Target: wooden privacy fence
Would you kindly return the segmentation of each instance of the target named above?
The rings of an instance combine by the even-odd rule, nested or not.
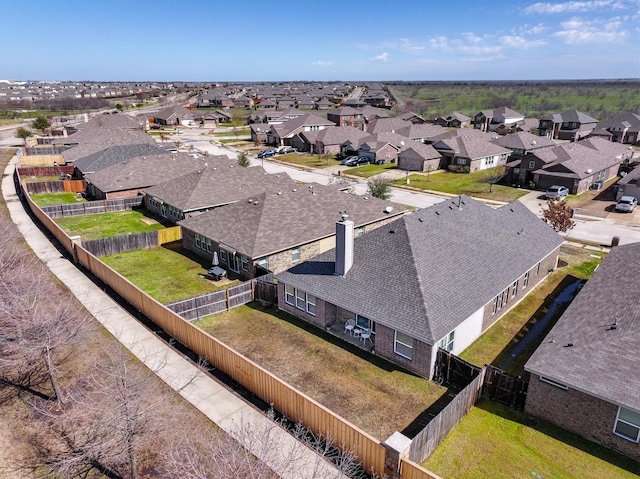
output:
[[[143,203],[143,196],[136,196],[136,197],[116,199],[92,201],[72,204],[62,204],[42,207],[43,212],[51,218],[56,218],[87,215],[121,211],[132,209],[136,207],[140,207]]]
[[[130,251],[156,247],[166,243],[177,241],[181,239],[181,228],[178,226],[167,228],[149,232],[112,237],[103,238],[94,240],[82,241],[82,247],[86,249],[93,255],[98,257]]]
[[[63,152],[68,149],[68,147],[48,146],[41,146],[37,147],[31,147],[23,148],[25,155],[30,156],[42,156],[46,155],[57,156]]]
[[[17,171],[20,178],[32,177],[51,176],[59,176],[63,173],[65,174],[72,175],[75,169],[74,165],[64,165],[62,166],[22,166],[17,168]]]
[[[203,317],[231,309],[238,306],[251,302],[253,299],[253,285],[255,280],[251,280],[238,285],[234,286],[227,289],[201,295],[195,297],[172,303],[165,305],[170,309],[184,319],[190,321],[202,319]]]
[[[56,163],[60,164],[64,164],[66,159],[61,155],[35,154],[30,156],[25,155],[21,155],[19,160],[21,166],[52,166]]]
[[[432,419],[429,423],[412,441],[409,450],[409,460],[420,463],[430,456],[435,449],[454,428],[476,403],[481,394],[483,375],[478,375],[460,392],[455,397],[439,414]]]
[[[494,366],[488,365],[484,367],[484,382],[482,394],[485,397],[517,410],[524,411],[528,387],[528,380],[521,377],[509,374]]]
[[[30,194],[47,193],[57,193],[59,192],[76,193],[84,192],[87,184],[85,180],[65,180],[63,181],[48,181],[29,183],[25,184],[27,192]]]

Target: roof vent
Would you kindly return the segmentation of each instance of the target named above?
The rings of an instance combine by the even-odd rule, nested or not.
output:
[[[393,210],[393,206],[387,206],[384,210],[385,213],[391,213]]]
[[[586,171],[587,174],[590,174],[594,171],[590,168],[588,168]]]
[[[565,347],[572,347],[575,345],[572,343],[567,343],[567,344],[563,346]]]

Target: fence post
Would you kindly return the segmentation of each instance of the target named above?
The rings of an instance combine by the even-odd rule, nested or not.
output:
[[[226,290],[225,288],[225,292],[226,300],[227,310],[231,310],[230,299],[229,289],[231,288],[227,288]]]
[[[384,477],[391,479],[400,479],[400,464],[402,456],[406,457],[408,453],[411,443],[411,439],[398,432],[394,432],[382,445],[385,449],[384,472]]]
[[[81,236],[77,235],[75,236],[71,236],[69,239],[71,240],[72,246],[72,253],[73,259],[76,264],[78,263],[78,258],[76,250],[76,245],[81,246]]]
[[[256,281],[254,278],[251,283],[251,300],[254,301],[255,299],[255,287]]]

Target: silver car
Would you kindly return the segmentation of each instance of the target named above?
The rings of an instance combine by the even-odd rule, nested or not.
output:
[[[637,199],[632,196],[622,196],[618,201],[614,209],[619,212],[633,212],[637,205]]]
[[[556,185],[549,187],[545,193],[545,197],[548,199],[556,199],[563,198],[569,195],[569,190],[567,187]]]

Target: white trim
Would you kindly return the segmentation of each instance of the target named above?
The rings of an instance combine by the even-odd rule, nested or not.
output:
[[[632,413],[640,416],[640,414],[633,410],[619,406],[616,418],[613,429],[613,434],[626,440],[636,443],[640,442],[640,422],[636,424],[624,419],[620,419],[620,414],[623,408],[624,409]],[[638,430],[635,438],[616,431],[619,422]]]
[[[565,385],[557,382],[551,379],[547,378],[543,376],[539,376],[540,381],[549,384],[553,386],[564,390],[568,390],[568,386]]]
[[[412,360],[413,353],[413,349],[414,349],[413,345],[414,338],[404,333],[394,330],[394,353],[408,360]],[[398,352],[397,347],[398,343],[399,344],[409,349],[412,355],[410,356],[404,353]],[[412,340],[412,344],[408,344],[398,340],[398,333],[411,339]]]

